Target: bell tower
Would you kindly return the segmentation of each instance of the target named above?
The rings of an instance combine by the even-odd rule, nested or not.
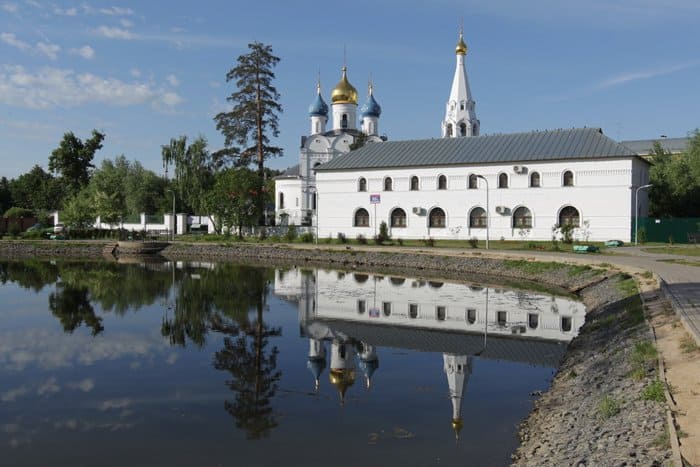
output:
[[[472,97],[467,77],[465,63],[465,59],[468,49],[463,37],[463,31],[460,30],[458,42],[455,49],[456,59],[456,66],[450,94],[446,107],[445,117],[442,123],[442,137],[457,137],[478,136],[480,129],[480,121],[476,118],[475,107],[475,103]]]

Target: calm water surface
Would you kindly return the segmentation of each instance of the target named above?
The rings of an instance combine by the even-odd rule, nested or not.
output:
[[[0,262],[0,465],[209,465],[310,466],[328,464],[348,466],[505,465],[517,444],[516,427],[532,407],[531,392],[546,389],[557,364],[585,317],[583,305],[564,297],[476,284],[461,284],[327,270],[259,268],[228,263],[173,263],[123,264],[100,262],[25,262]]]

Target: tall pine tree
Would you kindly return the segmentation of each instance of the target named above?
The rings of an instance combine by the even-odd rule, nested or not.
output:
[[[272,157],[279,156],[283,153],[281,148],[270,145],[270,136],[277,137],[279,133],[278,119],[283,107],[279,103],[280,96],[273,84],[275,76],[273,69],[281,59],[272,53],[272,47],[256,41],[248,45],[249,53],[238,56],[236,66],[227,73],[226,81],[235,81],[237,89],[227,99],[233,106],[232,111],[219,113],[215,117],[217,128],[225,136],[225,148],[215,154],[223,162],[230,157],[237,166],[245,166],[255,163],[261,180],[265,177],[265,161]]]

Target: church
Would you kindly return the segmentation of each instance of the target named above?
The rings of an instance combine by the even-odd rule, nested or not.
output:
[[[319,238],[335,237],[340,233],[351,239],[361,236],[370,239],[378,233],[380,224],[385,222],[393,239],[463,239],[549,240],[558,227],[572,225],[575,239],[583,241],[630,240],[636,208],[643,217],[647,210],[647,191],[636,189],[649,183],[649,164],[634,151],[606,136],[597,128],[543,130],[524,133],[482,135],[467,77],[465,60],[468,49],[461,32],[455,49],[456,67],[441,129],[441,138],[388,142],[378,131],[381,108],[375,98],[370,84],[366,101],[360,109],[361,127],[357,128],[358,95],[343,66],[341,79],[331,93],[331,130],[325,129],[330,112],[317,85],[317,97],[309,109],[311,127],[309,135],[302,137],[299,164],[276,179],[277,224],[314,225]]]

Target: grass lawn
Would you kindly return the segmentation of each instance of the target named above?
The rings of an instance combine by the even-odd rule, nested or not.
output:
[[[641,250],[649,253],[660,254],[667,254],[689,256],[700,256],[700,247],[696,246],[681,246],[677,247],[667,246],[661,247],[652,247],[644,248]]]

